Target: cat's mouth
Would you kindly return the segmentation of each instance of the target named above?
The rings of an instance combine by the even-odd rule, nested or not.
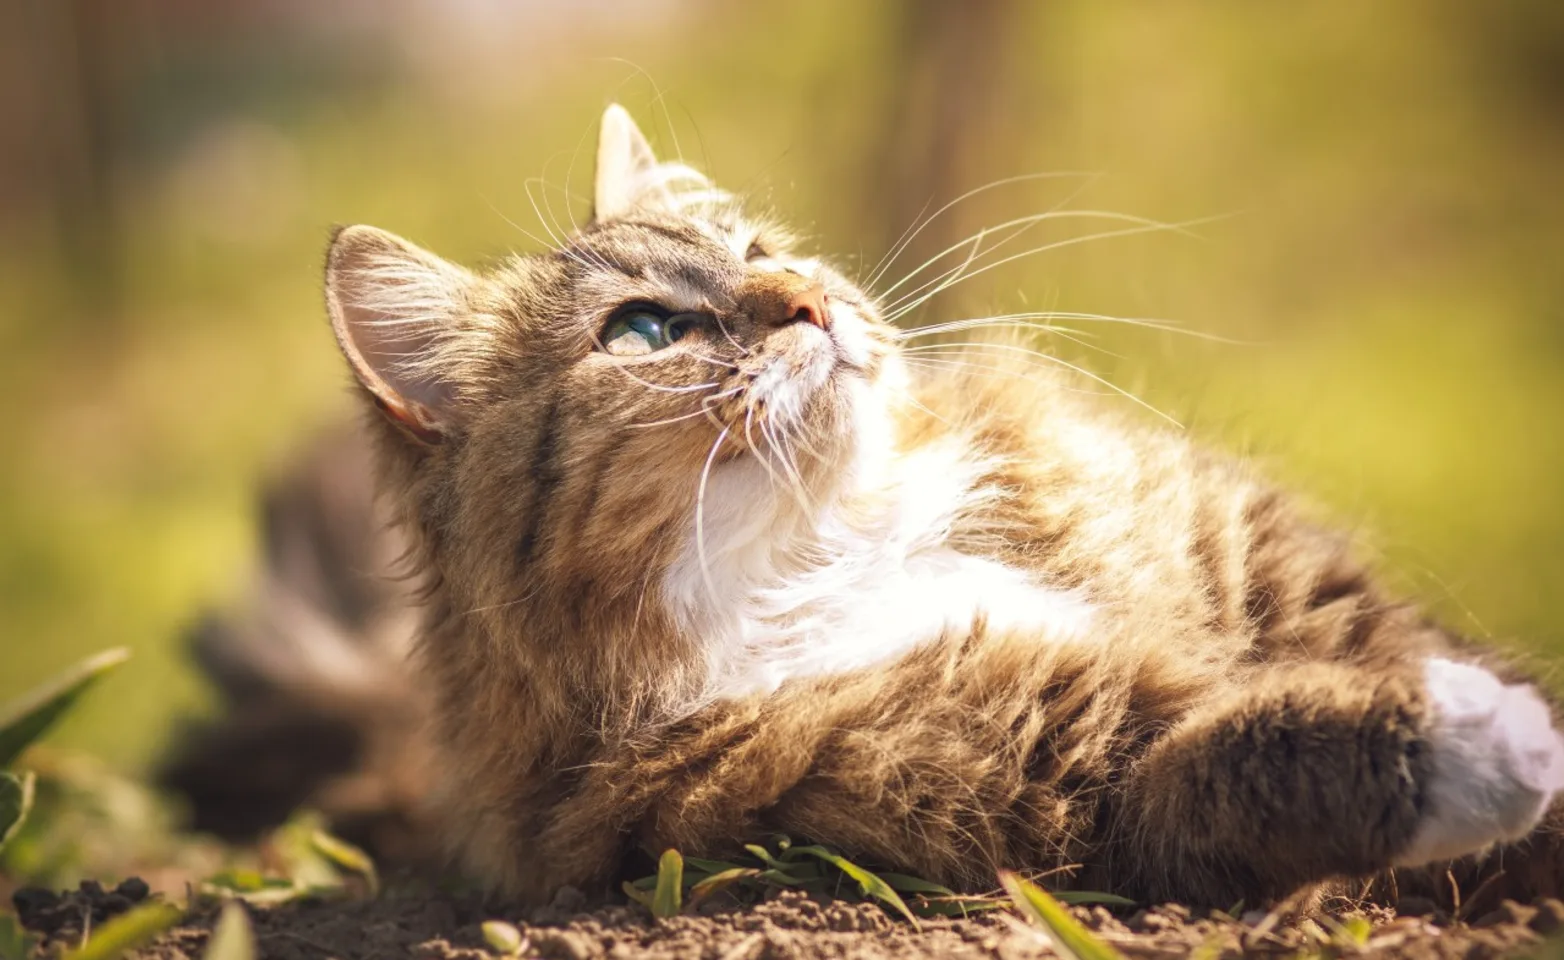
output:
[[[749,399],[752,407],[765,410],[773,426],[787,428],[809,420],[810,408],[820,403],[821,395],[843,362],[840,345],[833,332],[813,327],[800,327],[795,332],[796,342],[787,350],[767,359],[749,387]]]

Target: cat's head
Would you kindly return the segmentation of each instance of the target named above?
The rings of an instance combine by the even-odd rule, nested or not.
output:
[[[354,225],[337,233],[328,256],[327,300],[334,331],[358,381],[387,424],[393,490],[431,541],[431,554],[443,575],[463,578],[473,601],[515,602],[516,584],[585,591],[596,602],[646,594],[674,563],[701,510],[740,510],[702,500],[712,473],[749,460],[755,482],[739,499],[775,497],[779,506],[803,505],[850,473],[868,434],[882,434],[900,374],[892,332],[869,297],[834,268],[797,252],[785,231],[756,219],[686,166],[659,162],[626,111],[614,105],[602,117],[592,221],[550,252],[513,258],[484,273],[468,271],[378,229]]]

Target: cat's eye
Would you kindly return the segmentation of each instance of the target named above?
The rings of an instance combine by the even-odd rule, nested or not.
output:
[[[606,325],[600,338],[604,351],[617,356],[636,356],[648,354],[669,346],[701,327],[705,319],[704,315],[696,313],[682,313],[669,316],[654,308],[644,305],[632,305],[620,310]]]

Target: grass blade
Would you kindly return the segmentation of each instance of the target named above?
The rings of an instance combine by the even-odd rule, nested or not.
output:
[[[1066,905],[1136,906],[1136,901],[1110,893],[1094,891],[1058,891],[1051,894],[1054,899]]]
[[[32,960],[37,942],[37,938],[28,933],[14,916],[0,914],[0,960]]]
[[[760,869],[736,867],[706,877],[693,885],[690,889],[687,905],[691,910],[710,897],[733,885],[748,879],[758,878],[761,874]]]
[[[53,680],[46,683],[0,711],[0,768],[10,767],[24,750],[46,732],[96,680],[127,660],[130,652],[123,648],[114,648],[89,658]]]
[[[911,909],[921,917],[968,917],[979,913],[1010,908],[1010,901],[980,896],[928,897],[921,895],[916,895],[911,898],[909,905]]]
[[[34,797],[35,777],[31,772],[19,775],[0,770],[0,850],[3,850],[25,821],[32,807]]]
[[[104,923],[80,949],[66,953],[63,960],[114,960],[127,952],[148,944],[159,935],[177,924],[183,918],[183,911],[174,905],[163,902],[154,902],[139,906]]]
[[[203,953],[203,960],[256,960],[256,943],[247,911],[236,902],[230,901],[223,907],[218,921]]]
[[[740,864],[726,861],[709,860],[692,857],[684,857],[684,863],[687,880],[691,871],[713,875],[736,869],[747,869]]]
[[[877,875],[893,889],[901,893],[915,893],[941,897],[952,897],[956,896],[955,892],[948,887],[908,875],[895,873],[881,873]]]
[[[622,890],[630,900],[640,905],[649,911],[653,910],[653,897],[649,891],[640,889],[628,880],[621,884]]]
[[[792,853],[812,856],[831,864],[858,883],[862,893],[890,905],[908,920],[915,929],[922,930],[918,920],[896,891],[879,876],[822,847],[816,846],[793,847]]]
[[[653,915],[659,919],[678,916],[682,905],[682,885],[683,861],[679,853],[672,848],[663,853],[659,861],[656,887],[653,894],[651,908]]]
[[[321,829],[315,829],[310,836],[310,843],[314,850],[341,868],[364,877],[371,897],[378,896],[379,888],[378,874],[374,863],[367,853],[355,846]]]
[[[771,869],[786,873],[791,864],[776,859],[765,847],[755,844],[745,844],[744,849]]]
[[[1072,960],[1124,960],[1121,953],[1089,932],[1053,897],[1036,885],[1009,871],[1000,871],[999,880],[1014,902],[1019,914],[1043,928],[1061,955]]]

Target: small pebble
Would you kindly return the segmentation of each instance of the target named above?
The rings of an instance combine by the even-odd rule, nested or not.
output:
[[[551,906],[565,913],[574,913],[579,911],[586,905],[586,897],[583,892],[574,886],[567,885],[560,888],[553,898]]]
[[[133,902],[139,902],[145,899],[150,893],[150,888],[145,881],[137,877],[131,877],[121,882],[115,889],[115,893]]]

